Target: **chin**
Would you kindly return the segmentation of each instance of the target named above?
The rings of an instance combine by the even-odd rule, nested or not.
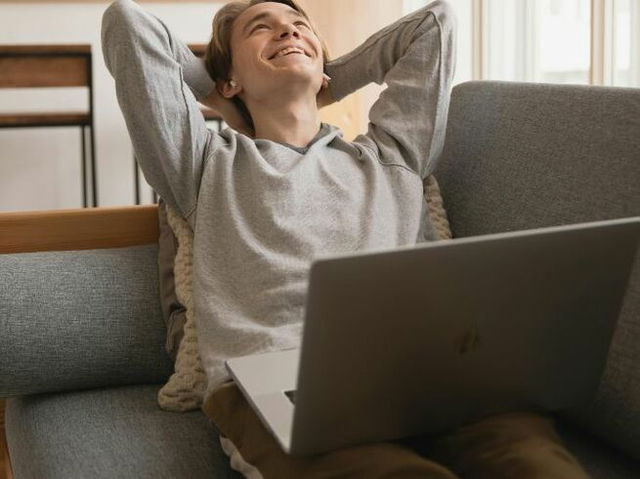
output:
[[[278,90],[285,88],[291,91],[299,91],[317,88],[318,92],[322,85],[322,79],[323,71],[315,65],[302,64],[277,65],[269,64],[269,68],[259,68],[253,76],[261,79],[259,89],[263,92]]]
[[[279,67],[274,71],[277,79],[274,81],[281,82],[286,82],[290,85],[299,83],[304,84],[314,83],[322,80],[322,74],[314,70],[310,70],[308,66],[300,65],[294,65],[296,66]]]

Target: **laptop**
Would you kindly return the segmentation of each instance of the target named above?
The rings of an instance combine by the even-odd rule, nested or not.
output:
[[[438,434],[489,415],[512,411],[557,411],[588,402],[594,395],[605,366],[609,347],[640,241],[640,217],[442,241],[399,248],[320,258],[311,265],[301,348],[227,360],[227,368],[255,411],[286,453],[294,455],[314,454],[369,442],[386,441],[423,434]]]

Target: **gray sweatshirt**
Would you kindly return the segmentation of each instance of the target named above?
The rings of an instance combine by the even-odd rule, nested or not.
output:
[[[115,81],[116,91],[138,161],[148,183],[172,207],[184,216],[194,231],[193,294],[200,357],[209,382],[204,400],[228,377],[224,364],[227,358],[299,347],[310,263],[321,256],[410,245],[437,238],[423,196],[423,179],[434,171],[442,149],[454,63],[454,21],[448,5],[440,0],[399,20],[375,34],[355,50],[327,64],[333,97],[339,100],[371,82],[388,85],[370,111],[368,132],[348,142],[337,127],[324,123],[314,140],[304,149],[264,139],[253,139],[228,128],[218,133],[207,128],[196,100],[206,98],[214,86],[201,61],[158,19],[130,0],[119,0],[111,4],[103,16],[102,41],[105,62]]]

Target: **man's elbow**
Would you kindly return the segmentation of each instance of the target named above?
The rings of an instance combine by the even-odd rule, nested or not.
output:
[[[102,31],[102,39],[108,41],[114,36],[118,36],[130,34],[135,31],[134,25],[138,22],[141,11],[139,6],[134,2],[130,0],[116,0],[109,5],[103,14],[101,27]]]
[[[125,0],[116,0],[110,4],[104,12],[102,18],[102,25],[103,31],[106,26],[108,26],[118,23],[124,19],[126,19],[128,7]]]
[[[110,4],[102,15],[101,30],[101,40],[103,56],[108,69],[112,72],[112,56],[115,47],[122,48],[131,43],[129,37],[135,30],[132,26],[135,20],[137,5],[130,0],[116,0]]]

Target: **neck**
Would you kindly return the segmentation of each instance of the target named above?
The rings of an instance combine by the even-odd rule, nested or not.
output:
[[[300,96],[292,99],[289,93],[289,98],[274,97],[257,102],[253,102],[250,107],[251,114],[254,122],[256,139],[266,139],[281,143],[286,143],[298,147],[306,147],[318,133],[321,125],[316,96]]]

